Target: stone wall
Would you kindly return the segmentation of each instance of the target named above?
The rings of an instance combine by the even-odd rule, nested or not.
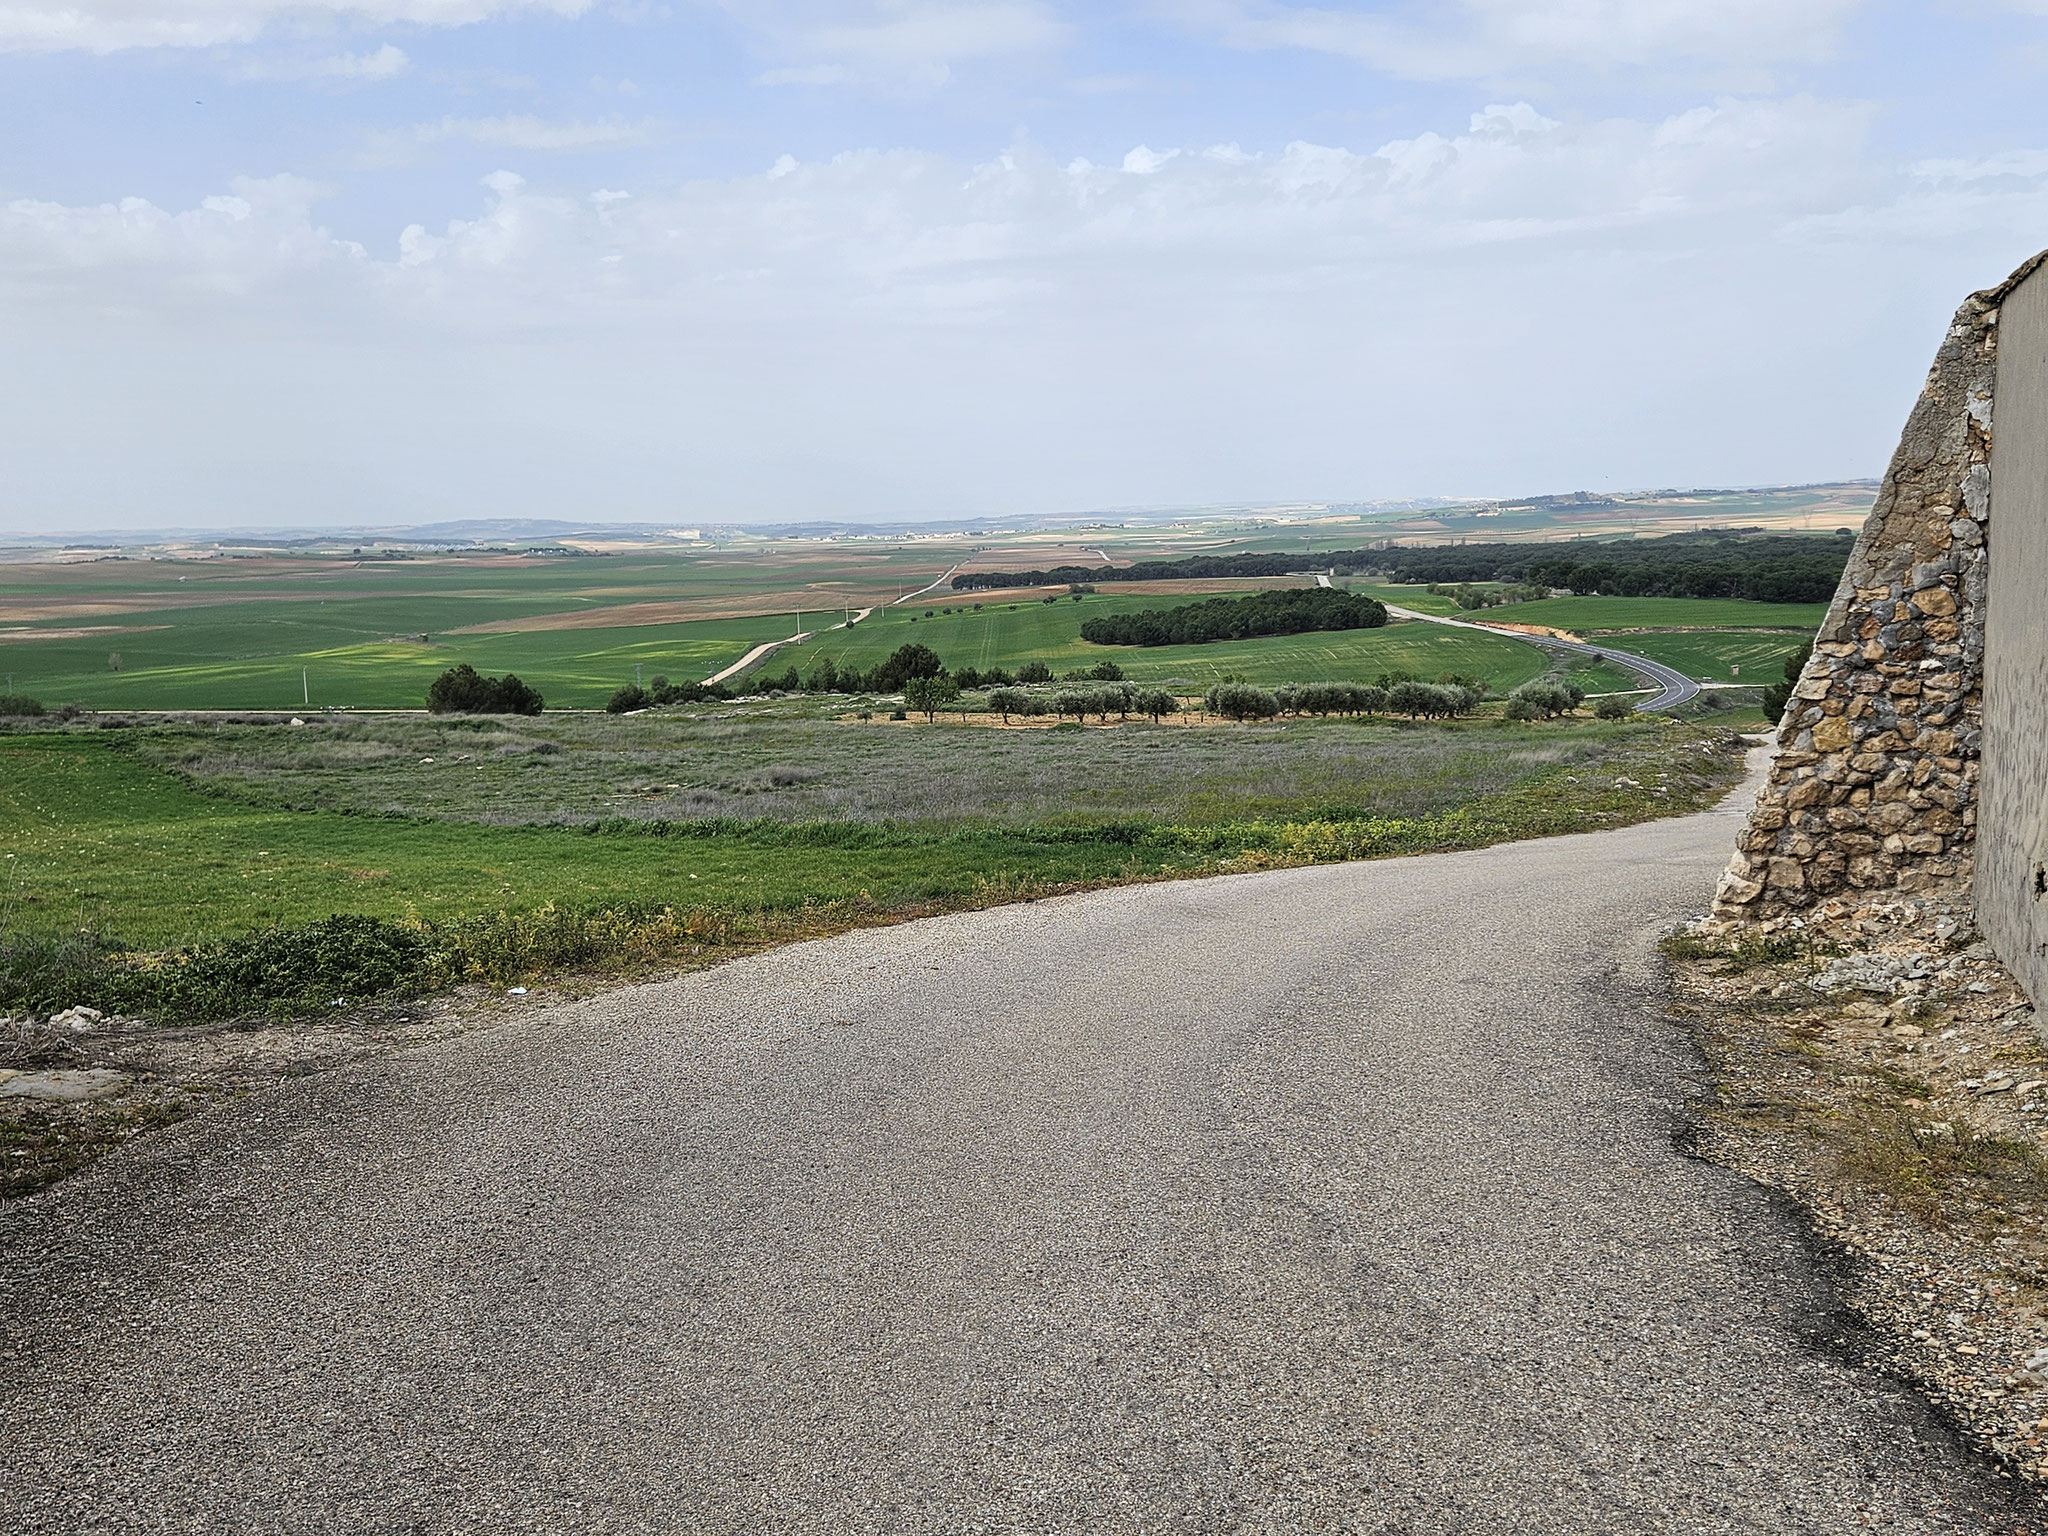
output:
[[[2038,1004],[2048,1002],[2048,267],[2014,286],[2000,306],[1996,399],[1996,449],[1990,460],[1992,500],[1999,535],[1989,569],[1981,802],[1975,894],[1978,925]]]
[[[1959,904],[1970,899],[1978,816],[1987,603],[1987,549],[1992,520],[1990,461],[2000,308],[2007,296],[2048,259],[2044,252],[1998,287],[1971,296],[1955,314],[1782,720],[1769,776],[1717,892],[1714,915],[1726,923],[1783,918],[1839,893],[1938,891]]]

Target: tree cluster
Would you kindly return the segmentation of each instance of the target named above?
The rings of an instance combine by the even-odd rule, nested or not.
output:
[[[1775,602],[1811,602],[1831,599],[1853,541],[1848,529],[1829,535],[1741,533],[1676,534],[1643,540],[1583,540],[1346,550],[1306,556],[1300,553],[1254,553],[1142,562],[1122,567],[1063,566],[1045,570],[956,574],[952,585],[960,590],[1233,577],[1265,577],[1295,573],[1311,562],[1345,573],[1381,573],[1401,583],[1453,584],[1505,582],[1582,594],[1727,598]]]
[[[1427,589],[1433,595],[1450,596],[1461,610],[1475,611],[1548,597],[1550,589],[1539,585],[1523,584],[1483,588],[1467,583],[1456,585],[1432,582]]]
[[[1403,583],[1514,582],[1586,595],[1727,598],[1772,602],[1822,602],[1833,597],[1853,542],[1846,532],[1832,535],[1674,535],[1648,540],[1471,544],[1359,552],[1354,568],[1377,570]]]
[[[1151,717],[1155,723],[1181,708],[1177,696],[1163,689],[1142,689],[1128,682],[1116,682],[1094,689],[1064,688],[1049,697],[1014,687],[998,687],[987,695],[987,709],[1002,716],[1006,724],[1012,716],[1032,717],[1050,714],[1062,719],[1070,715],[1080,721],[1093,714],[1105,721],[1113,713],[1124,719],[1134,714]]]
[[[852,694],[901,692],[912,679],[937,677],[946,670],[937,654],[929,647],[913,641],[897,648],[888,658],[866,671],[853,667],[841,668],[832,658],[826,657],[805,677],[792,662],[782,675],[757,672],[746,681],[749,691],[767,691]]]
[[[1305,558],[1300,554],[1245,554],[1228,556],[1199,556],[1167,561],[1143,561],[1126,567],[1066,565],[1044,570],[955,574],[951,585],[957,590],[990,590],[1009,587],[1064,586],[1077,593],[1098,583],[1287,575],[1301,569]]]
[[[1193,644],[1267,636],[1383,627],[1389,620],[1386,607],[1373,599],[1332,588],[1275,589],[1236,598],[1222,597],[1160,610],[1114,614],[1088,619],[1081,627],[1082,638],[1094,644],[1140,646]]]
[[[429,713],[509,714],[535,716],[543,712],[543,696],[509,672],[501,678],[480,676],[469,663],[462,663],[444,672],[430,686],[426,695]]]
[[[728,700],[735,696],[724,684],[689,682],[674,685],[665,676],[656,675],[645,688],[635,684],[624,685],[612,695],[606,706],[607,713],[621,714],[652,707]]]
[[[1508,694],[1504,713],[1507,719],[1527,721],[1552,718],[1575,711],[1584,701],[1584,691],[1575,684],[1542,677],[1520,685]]]

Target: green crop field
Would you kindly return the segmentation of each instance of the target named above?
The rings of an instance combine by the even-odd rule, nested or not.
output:
[[[1106,653],[1078,638],[1086,614],[1184,603],[1192,598],[1105,591],[1074,602],[988,604],[977,614],[959,597],[886,607],[971,553],[969,540],[765,541],[739,548],[633,549],[578,555],[484,551],[409,554],[267,553],[204,559],[117,558],[0,565],[0,688],[99,709],[418,708],[433,676],[460,661],[487,673],[517,672],[557,707],[599,707],[620,684],[660,674],[677,681],[707,677],[759,644],[872,605],[876,613],[851,634],[827,636],[769,663],[769,674],[825,656],[867,667],[909,637],[925,641],[952,666],[1011,669],[1038,660],[1060,673],[1089,665]],[[1548,659],[1515,641],[1398,624],[1389,629],[1155,649],[1112,648],[1132,678],[1204,685],[1228,674],[1263,683],[1456,672],[1511,687],[1546,670]],[[1675,599],[1569,598],[1514,605],[1490,616],[1587,632],[1678,629],[1811,631],[1821,607]],[[1102,533],[1121,558],[1174,553],[1173,543],[1218,552],[1273,543],[1271,537],[1220,529],[1196,539],[1157,531]],[[1353,588],[1424,612],[1456,615],[1455,603],[1420,588],[1358,583]],[[1013,542],[1021,565],[1089,547],[1024,537]],[[1748,655],[1703,644],[1686,651],[1714,679]],[[1597,667],[1573,675],[1590,692],[1632,686],[1623,673]]]
[[[1809,634],[1818,628],[1826,612],[1827,604],[1776,604],[1724,599],[1592,597],[1545,598],[1489,610],[1474,617],[1544,625],[1582,633],[1637,629],[1789,629]]]
[[[0,567],[0,669],[11,691],[103,709],[417,707],[432,676],[461,660],[488,672],[518,671],[558,705],[596,707],[635,669],[698,678],[737,659],[756,643],[793,633],[798,620],[886,600],[943,572],[943,554],[890,546],[847,552],[797,551],[766,560],[735,553],[553,557],[484,554],[359,561],[341,558],[98,561]],[[734,609],[767,609],[752,616],[707,616]]]
[[[1801,634],[1743,631],[1698,631],[1694,632],[1634,633],[1604,636],[1600,642],[1615,649],[1631,651],[1662,662],[1703,681],[1768,684],[1781,678],[1784,661],[1810,637]]]
[[[1080,625],[1090,615],[1171,606],[1192,600],[1187,597],[1131,597],[1108,592],[1050,603],[984,604],[980,612],[959,600],[880,611],[850,632],[824,635],[804,646],[773,653],[757,670],[775,676],[793,664],[804,674],[828,657],[838,666],[870,667],[909,640],[929,645],[950,668],[1000,666],[1013,672],[1026,662],[1043,662],[1057,674],[1113,659],[1133,679],[1146,682],[1178,679],[1199,688],[1230,675],[1267,686],[1290,681],[1357,680],[1397,671],[1428,678],[1450,672],[1489,679],[1499,691],[1544,674],[1551,664],[1543,652],[1516,640],[1414,622],[1393,624],[1380,629],[1330,632],[1164,647],[1096,646],[1080,639]],[[1594,667],[1570,674],[1591,692],[1636,687],[1634,679],[1614,668]]]

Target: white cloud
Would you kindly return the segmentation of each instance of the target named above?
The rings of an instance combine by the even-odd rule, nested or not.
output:
[[[1268,154],[1227,146],[1134,147],[1118,164],[1058,163],[1024,144],[976,165],[917,151],[867,151],[633,193],[549,187],[500,171],[466,215],[354,241],[321,225],[312,183],[250,180],[187,210],[17,202],[0,209],[0,305],[19,319],[0,369],[0,438],[14,512],[142,505],[223,520],[222,497],[252,517],[290,502],[307,516],[577,506],[579,515],[837,515],[1438,491],[1449,485],[1517,491],[1595,484],[1743,483],[1876,471],[1956,297],[2007,270],[2048,226],[2048,150],[1900,167],[1873,153],[1868,108],[1798,99],[1714,102],[1653,120],[1559,121],[1515,100],[1481,108],[1460,133],[1411,135],[1364,149],[1300,142]],[[114,458],[60,449],[83,430],[125,445]]]
[[[1042,0],[795,0],[728,2],[727,8],[753,35],[759,50],[779,61],[755,77],[760,85],[827,85],[857,83],[894,87],[933,87],[946,82],[954,65],[971,60],[1044,52],[1066,43],[1072,29]]]
[[[526,113],[464,118],[451,116],[401,129],[376,131],[367,138],[363,159],[376,166],[408,162],[424,147],[443,142],[459,142],[499,149],[548,152],[583,152],[635,147],[653,142],[657,126],[650,120],[631,122],[622,119],[550,121]]]
[[[651,140],[654,127],[648,122],[631,123],[616,119],[592,122],[576,121],[548,121],[527,114],[470,118],[445,117],[439,123],[418,126],[413,135],[421,141],[455,139],[490,147],[556,151],[590,150],[644,145]]]
[[[250,62],[236,72],[241,78],[266,81],[329,80],[374,82],[391,79],[407,71],[412,66],[408,55],[388,42],[372,53],[338,55],[300,60],[278,59]]]
[[[1282,4],[1275,0],[1179,0],[1172,12],[1231,46],[1247,49],[1299,49],[1340,55],[1391,73],[1422,79],[1482,78],[1525,74],[1561,65],[1603,71],[1685,63],[1753,70],[1773,64],[1813,62],[1831,56],[1842,27],[1862,0],[1476,0],[1369,10]]]
[[[804,85],[823,86],[847,83],[853,80],[853,72],[844,65],[832,64],[819,64],[810,66],[777,68],[764,71],[755,77],[753,83],[764,86]]]
[[[140,47],[206,47],[250,42],[275,23],[333,18],[368,25],[403,23],[434,27],[460,26],[523,10],[576,17],[588,9],[593,0],[168,0],[0,0],[0,52],[41,52],[83,50],[101,53]]]

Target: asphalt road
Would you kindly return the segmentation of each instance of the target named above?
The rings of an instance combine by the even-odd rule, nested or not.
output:
[[[1501,638],[1516,639],[1550,651],[1609,661],[1653,682],[1661,692],[1635,706],[1638,712],[1660,711],[1688,702],[1701,693],[1700,683],[1679,670],[1629,651],[1505,630],[1500,627],[1428,614],[1388,604],[1388,612],[1401,618],[1476,630]]]
[[[1630,830],[1459,854],[1129,888],[856,934],[553,1010],[507,1027],[281,1087],[135,1145],[83,1177],[0,1213],[0,1530],[312,1532],[1794,1532],[2007,1530],[2026,1518],[1896,1383],[1848,1364],[1827,1290],[1793,1224],[1761,1192],[1677,1149],[1699,1063],[1658,1007],[1651,951],[1658,925],[1703,904],[1735,829],[1727,811]]]

